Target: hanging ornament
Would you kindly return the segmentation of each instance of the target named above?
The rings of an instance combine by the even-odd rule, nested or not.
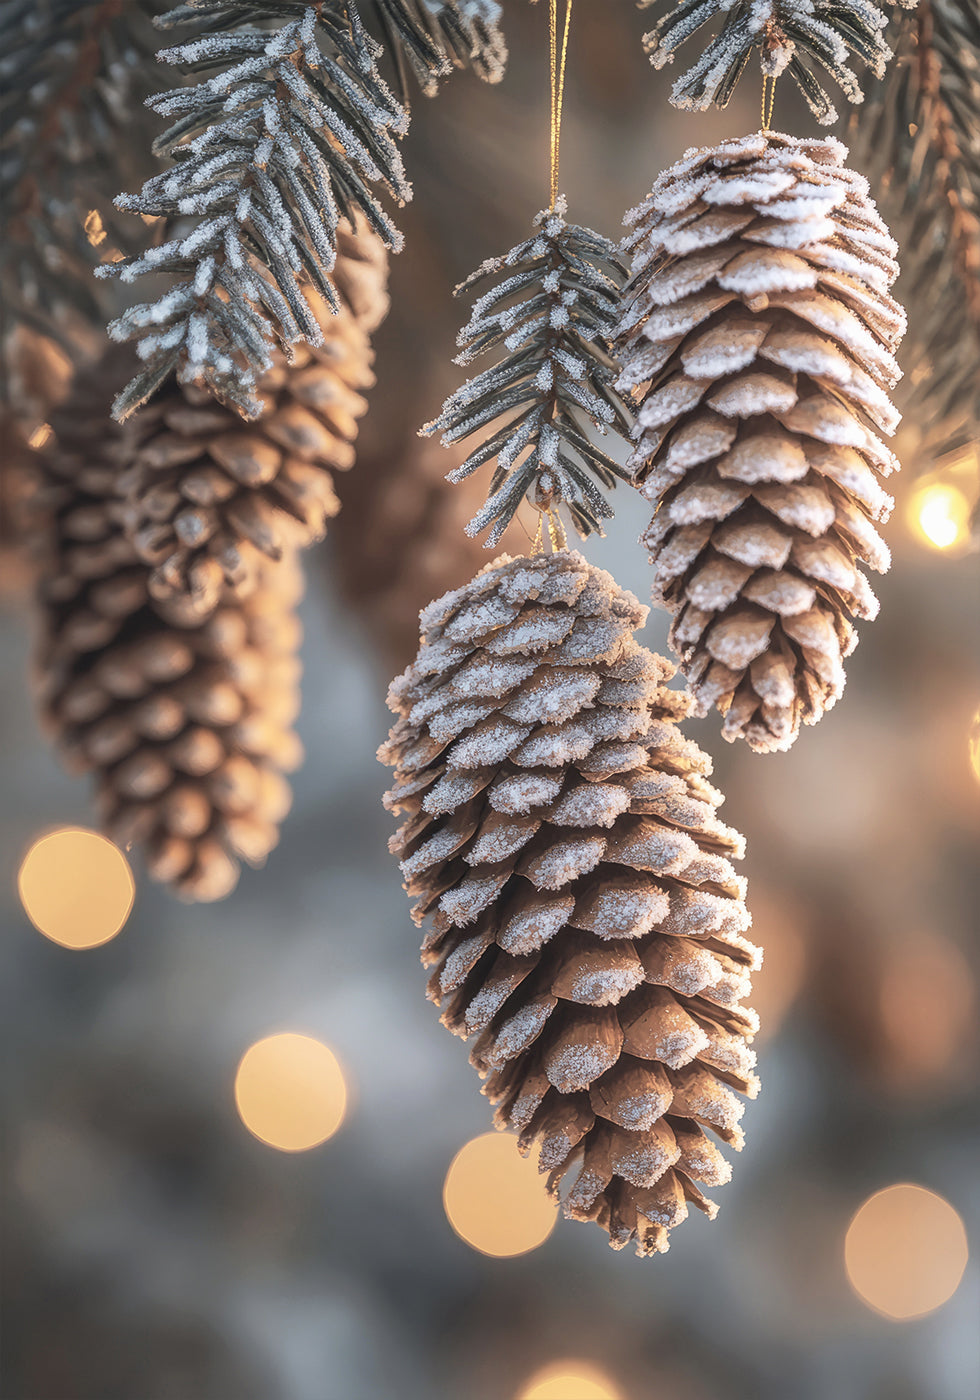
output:
[[[556,508],[564,506],[583,535],[608,511],[596,486],[620,471],[595,451],[578,413],[623,432],[630,418],[614,391],[606,341],[619,275],[599,236],[567,226],[558,192],[558,145],[569,19],[559,46],[556,0],[551,0],[552,200],[533,239],[481,273],[510,274],[480,301],[462,337],[465,358],[503,342],[509,357],[452,397],[437,424],[453,442],[480,428],[488,434],[455,477],[497,456],[490,498],[469,531],[492,525],[492,543],[527,493],[540,512],[533,558],[499,557],[468,584],[423,610],[418,658],[391,686],[388,705],[399,716],[378,756],[396,770],[387,804],[406,818],[393,840],[417,923],[426,925],[422,961],[432,968],[428,991],[449,1030],[474,1041],[471,1053],[500,1128],[515,1130],[571,1218],[598,1222],[617,1249],[633,1240],[640,1255],[663,1251],[691,1202],[712,1216],[716,1208],[700,1188],[725,1182],[731,1170],[707,1132],[738,1150],[743,1095],[754,1096],[753,1013],[740,1005],[761,954],[748,940],[743,882],[730,862],[742,854],[742,839],[716,817],[721,795],[709,784],[710,760],[678,729],[691,700],[666,686],[675,669],[633,639],[649,612],[605,573],[565,547]]]
[[[666,686],[674,668],[633,640],[649,611],[576,552],[561,551],[528,559],[501,556],[464,588],[447,594],[423,612],[419,658],[391,687],[388,705],[400,716],[379,756],[396,770],[387,804],[407,818],[393,841],[418,923],[427,925],[422,961],[433,968],[428,990],[451,1031],[475,1039],[470,1060],[483,1076],[498,1127],[519,1131],[522,1150],[539,1149],[539,1165],[570,1218],[598,1221],[618,1249],[634,1238],[640,1254],[666,1251],[669,1229],[685,1218],[689,1202],[713,1216],[716,1208],[700,1190],[728,1181],[731,1169],[707,1133],[739,1150],[742,1095],[754,1096],[754,1013],[740,1006],[761,954],[745,937],[744,883],[730,862],[742,855],[742,839],[716,817],[721,795],[709,784],[710,760],[679,731],[690,701]]]
[[[601,521],[613,514],[603,491],[628,477],[621,466],[595,443],[590,431],[627,438],[632,417],[614,387],[615,365],[609,353],[625,271],[615,246],[596,232],[566,222],[567,202],[559,193],[559,144],[571,2],[559,46],[556,3],[551,4],[551,204],[533,219],[534,234],[501,258],[490,258],[455,290],[458,296],[491,282],[477,299],[470,320],[458,336],[462,366],[492,351],[504,351],[500,359],[450,396],[438,417],[422,429],[423,436],[439,433],[447,447],[479,434],[478,444],[448,479],[461,482],[489,462],[495,463],[488,500],[467,526],[467,533],[478,535],[489,528],[486,547],[496,547],[525,497],[550,518],[563,506],[581,537],[601,529]]]
[[[126,421],[118,450],[119,489],[128,501],[124,522],[141,560],[150,566],[149,591],[160,611],[182,627],[206,619],[225,597],[253,592],[265,563],[320,539],[339,507],[332,476],[353,466],[359,418],[368,410],[364,392],[373,385],[371,334],[387,314],[387,255],[383,244],[361,218],[355,229],[338,228],[338,256],[332,272],[338,303],[336,312],[307,288],[322,329],[322,345],[293,347],[289,361],[280,353],[258,384],[264,412],[255,422],[244,422],[234,409],[214,398],[207,388],[171,379],[148,405]]]
[[[837,701],[845,683],[843,660],[857,643],[854,619],[873,619],[879,607],[862,569],[887,570],[890,556],[873,523],[886,520],[893,503],[880,482],[899,465],[884,441],[900,421],[887,392],[901,374],[893,356],[906,326],[904,313],[888,292],[897,274],[896,247],[869,196],[867,180],[845,167],[846,149],[836,140],[801,139],[767,131],[689,152],[657,180],[647,200],[628,216],[633,267],[616,341],[623,367],[618,386],[639,396],[633,477],[656,510],[645,539],[655,571],[654,597],[675,614],[670,638],[703,712],[713,704],[723,713],[725,738],[743,737],[758,751],[783,750]]]
[[[240,859],[260,865],[275,845],[292,797],[284,774],[298,764],[302,750],[292,726],[299,708],[300,624],[294,612],[302,590],[301,572],[292,552],[276,563],[263,559],[257,588],[246,598],[229,597],[202,625],[191,628],[172,626],[152,605],[147,573],[123,527],[112,438],[122,430],[107,426],[107,406],[125,368],[125,353],[115,350],[104,363],[80,373],[69,400],[51,416],[55,435],[36,463],[38,482],[33,506],[39,623],[35,662],[41,716],[71,771],[93,775],[104,829],[121,845],[141,844],[149,873],[187,899],[212,900],[226,896],[238,880]]]

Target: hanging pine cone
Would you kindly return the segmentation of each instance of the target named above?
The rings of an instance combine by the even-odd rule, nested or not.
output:
[[[896,247],[869,197],[865,179],[845,168],[846,149],[836,140],[805,140],[767,132],[689,152],[658,179],[645,203],[629,215],[633,271],[616,345],[623,364],[620,389],[641,391],[633,461],[636,481],[657,509],[645,539],[655,568],[654,596],[676,614],[670,638],[702,708],[718,705],[728,740],[741,736],[757,751],[785,750],[840,697],[845,679],[842,660],[857,644],[853,618],[874,618],[878,604],[859,565],[886,571],[890,554],[871,522],[886,520],[893,503],[879,482],[899,465],[878,433],[892,434],[899,420],[886,391],[900,376],[894,356],[906,318],[888,291],[897,274]]]
[[[726,1182],[731,1170],[703,1128],[739,1149],[742,1105],[733,1090],[754,1096],[754,1013],[739,1006],[760,954],[745,938],[744,884],[727,857],[742,855],[742,839],[716,818],[721,795],[706,781],[711,762],[677,727],[690,702],[664,686],[674,668],[633,640],[649,611],[576,552],[526,558],[500,557],[464,588],[435,602],[423,612],[418,660],[391,687],[388,704],[400,716],[379,756],[397,770],[388,805],[408,816],[394,840],[417,923],[429,919],[422,960],[433,968],[428,990],[454,1033],[477,1037],[471,1054],[500,1127],[517,1129],[524,1151],[536,1143],[554,1195],[571,1165],[578,1167],[564,1203],[567,1216],[602,1224],[617,1249],[635,1237],[639,1254],[666,1251],[669,1228],[686,1217],[688,1201],[715,1215],[699,1187]]]
[[[120,488],[129,500],[125,523],[141,559],[151,566],[149,588],[154,601],[171,620],[186,626],[208,617],[228,589],[240,597],[254,589],[263,558],[279,559],[284,551],[305,547],[322,536],[339,507],[331,475],[354,465],[358,421],[368,407],[362,393],[374,384],[369,334],[387,313],[387,258],[382,242],[364,227],[343,236],[334,275],[343,305],[337,315],[319,301],[325,341],[323,347],[295,346],[291,364],[282,355],[259,385],[266,408],[260,420],[249,424],[202,388],[173,381],[124,426]]]
[[[300,758],[299,743],[291,727],[299,706],[299,623],[293,611],[302,587],[295,556],[263,563],[259,587],[247,598],[229,600],[200,627],[188,631],[171,626],[152,608],[146,571],[122,526],[122,504],[114,494],[117,472],[105,431],[109,399],[104,373],[83,376],[64,410],[53,417],[56,438],[44,456],[33,510],[38,525],[40,634],[36,662],[41,713],[72,770],[95,775],[105,828],[120,844],[143,843],[150,874],[190,899],[211,900],[227,895],[238,879],[238,858],[259,864],[278,841],[278,825],[290,807],[290,790],[283,776]]]

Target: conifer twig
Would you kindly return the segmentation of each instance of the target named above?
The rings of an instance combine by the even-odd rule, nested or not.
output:
[[[392,250],[400,248],[400,235],[371,188],[376,185],[400,203],[412,196],[394,138],[407,128],[407,114],[377,73],[380,46],[367,34],[355,4],[340,0],[310,5],[291,3],[257,5],[241,0],[197,0],[162,17],[163,24],[206,19],[208,27],[190,41],[160,52],[159,59],[190,71],[199,81],[155,95],[148,105],[173,121],[154,148],[173,164],[146,182],[140,194],[119,196],[118,206],[143,216],[165,218],[172,233],[161,245],[98,271],[130,282],[150,273],[169,273],[171,283],[157,300],[136,305],[109,326],[113,340],[136,340],[144,367],[114,403],[114,416],[124,420],[175,371],[181,382],[201,383],[248,418],[260,414],[256,378],[270,367],[273,348],[303,340],[319,346],[321,330],[302,284],[336,305],[330,275],[335,259],[338,222],[361,213]]]
[[[757,51],[763,76],[772,79],[787,71],[794,79],[818,121],[828,125],[837,119],[836,110],[818,75],[822,69],[839,86],[850,103],[862,101],[861,85],[849,62],[856,58],[880,78],[891,53],[883,37],[888,18],[881,0],[666,0],[672,6],[643,39],[654,67],[660,68],[674,61],[675,51],[705,26],[713,23],[717,30],[697,62],[675,82],[671,100],[678,107],[699,110],[726,106],[753,51]],[[640,8],[665,4],[665,0],[639,0]],[[916,0],[897,0],[905,6],[914,5]]]

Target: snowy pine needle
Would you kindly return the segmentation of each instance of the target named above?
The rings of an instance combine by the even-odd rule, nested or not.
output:
[[[753,50],[758,50],[762,74],[774,79],[785,71],[791,73],[818,121],[829,125],[838,115],[815,70],[821,69],[835,81],[852,104],[862,102],[861,86],[849,64],[853,55],[880,78],[892,53],[884,39],[888,6],[874,0],[668,0],[672,7],[643,39],[653,65],[659,69],[674,61],[675,51],[703,27],[713,22],[719,27],[698,61],[675,82],[671,99],[675,106],[701,111],[713,106],[725,107]],[[664,4],[664,0],[638,0],[641,8]],[[907,8],[916,0],[899,0]]]
[[[626,438],[632,418],[613,386],[616,370],[608,351],[625,271],[614,245],[592,231],[566,223],[564,199],[552,210],[541,211],[534,220],[535,233],[502,258],[490,259],[457,288],[457,296],[492,278],[495,284],[479,296],[458,339],[461,366],[495,349],[505,352],[499,362],[465,383],[447,400],[440,415],[420,431],[424,436],[440,433],[446,446],[480,432],[480,442],[448,480],[461,481],[489,461],[496,461],[487,502],[466,528],[474,536],[491,526],[485,545],[495,547],[526,494],[543,510],[564,504],[582,537],[601,529],[600,522],[613,514],[602,489],[629,478],[623,468],[593,443],[589,429]]]
[[[196,0],[164,15],[162,24],[198,22],[199,37],[161,52],[159,58],[200,77],[197,82],[155,95],[148,105],[174,123],[156,142],[157,153],[170,158],[171,167],[147,181],[138,195],[119,197],[119,208],[168,221],[163,244],[98,271],[130,283],[145,274],[167,273],[172,282],[156,301],[135,306],[109,326],[113,340],[136,340],[144,367],[115,403],[114,414],[124,420],[174,372],[183,383],[201,383],[248,418],[259,416],[256,377],[268,369],[275,344],[323,343],[319,325],[302,286],[307,283],[335,306],[330,274],[335,259],[338,222],[361,211],[390,248],[399,249],[401,237],[369,187],[376,184],[400,203],[411,197],[395,140],[407,127],[407,115],[377,73],[378,45],[365,33],[356,5],[343,0],[312,6],[290,3],[257,5],[238,0]]]
[[[922,0],[913,12],[896,16],[890,36],[896,55],[884,83],[867,83],[867,106],[852,129],[860,166],[868,173],[903,247],[903,273],[897,292],[911,312],[903,362],[907,372],[902,404],[908,424],[919,432],[921,446],[915,457],[924,469],[980,440],[980,8],[975,0]]]
[[[149,149],[152,118],[142,107],[143,96],[158,83],[154,54],[159,42],[150,20],[161,0],[121,5],[89,0],[6,0],[0,7],[0,201],[5,227],[0,252],[0,288],[8,330],[23,323],[70,346],[81,324],[103,320],[109,300],[93,280],[93,269],[112,247],[125,247],[133,221],[115,216],[111,201],[122,184],[137,184],[154,168]],[[137,239],[146,235],[139,225]]]
[[[426,96],[435,95],[440,80],[459,67],[470,66],[486,81],[496,83],[503,77],[507,59],[506,45],[500,29],[501,7],[497,0],[368,0],[384,38],[387,54],[395,70],[399,96],[407,106],[410,94],[410,74]]]

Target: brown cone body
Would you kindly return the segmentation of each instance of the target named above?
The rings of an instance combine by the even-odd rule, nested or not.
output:
[[[738,1149],[742,1105],[734,1090],[754,1096],[754,1013],[739,1006],[760,955],[745,938],[744,884],[728,860],[741,855],[742,839],[717,819],[721,795],[707,782],[710,761],[677,727],[690,702],[665,686],[674,668],[633,640],[648,610],[575,552],[495,561],[466,587],[437,601],[422,613],[422,642],[417,661],[391,687],[388,704],[400,716],[379,756],[397,770],[388,804],[407,818],[394,840],[417,922],[428,921],[422,960],[433,968],[428,990],[450,1030],[475,1040],[471,1055],[501,1127],[518,1131],[523,1148],[540,1148],[539,1165],[571,1218],[598,1221],[618,1249],[634,1238],[640,1254],[666,1251],[670,1227],[686,1217],[689,1202],[714,1215],[700,1188],[727,1181],[730,1168],[704,1129]]]
[[[623,366],[620,388],[639,391],[634,478],[657,509],[645,539],[655,568],[654,596],[676,614],[670,638],[701,707],[716,705],[725,716],[724,733],[762,751],[787,749],[804,723],[814,723],[840,696],[844,683],[843,659],[857,643],[853,619],[874,618],[878,605],[860,566],[885,571],[890,557],[872,522],[885,520],[893,503],[879,481],[899,465],[879,434],[892,434],[899,420],[886,391],[900,377],[894,354],[904,329],[904,314],[888,292],[897,274],[896,247],[868,195],[867,181],[843,167],[846,149],[834,140],[801,140],[769,132],[690,152],[658,180],[646,202],[631,214],[633,266],[617,347]]]
[[[65,408],[54,415],[55,437],[42,459],[34,514],[38,525],[40,634],[36,662],[42,715],[73,770],[94,774],[105,828],[120,844],[142,843],[150,873],[189,899],[212,900],[227,894],[237,881],[239,858],[259,864],[278,841],[278,825],[291,804],[284,772],[297,765],[301,749],[291,726],[299,706],[299,624],[294,611],[302,587],[295,557],[263,563],[259,587],[247,598],[226,601],[203,626],[187,630],[170,625],[154,608],[148,592],[148,572],[122,527],[112,429],[96,407],[109,409],[112,374],[104,368],[83,374]]]
[[[291,364],[281,356],[259,386],[266,408],[260,420],[248,424],[202,389],[171,382],[124,426],[120,486],[127,499],[126,526],[143,561],[151,566],[149,585],[152,598],[171,620],[186,626],[205,619],[229,592],[243,597],[255,588],[264,559],[274,559],[321,538],[339,507],[332,476],[353,466],[358,423],[368,406],[363,394],[374,382],[369,334],[387,313],[387,261],[383,245],[373,233],[343,234],[334,277],[342,302],[336,315],[323,303],[320,319],[326,336],[323,347],[295,346]]]

